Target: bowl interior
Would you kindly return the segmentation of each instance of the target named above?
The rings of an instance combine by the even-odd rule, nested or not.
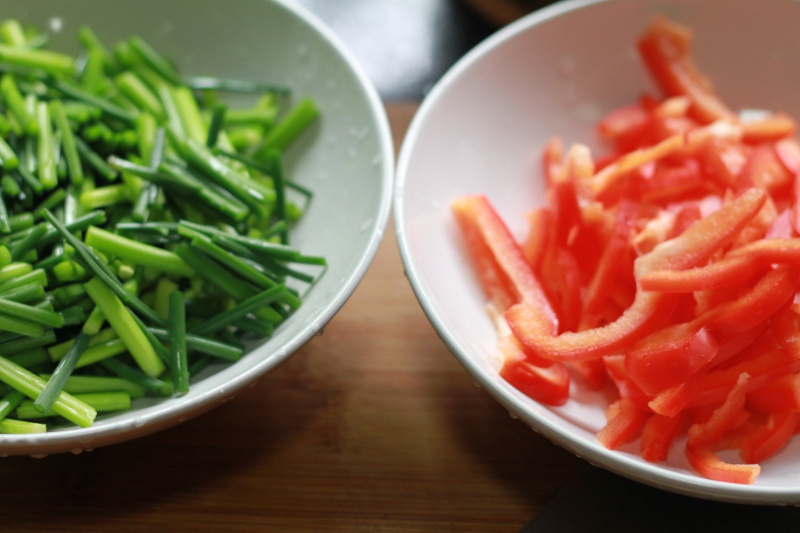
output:
[[[639,459],[635,446],[610,453],[593,437],[604,422],[605,399],[582,389],[562,408],[547,408],[523,396],[496,375],[502,361],[495,349],[496,333],[484,309],[485,299],[464,253],[448,205],[457,195],[486,193],[518,237],[525,235],[525,212],[544,201],[539,157],[546,141],[557,134],[567,143],[583,142],[600,151],[594,127],[601,115],[654,89],[634,49],[635,41],[657,13],[690,25],[695,33],[695,60],[731,107],[781,110],[800,117],[800,100],[795,95],[800,79],[800,65],[796,61],[800,46],[794,29],[800,21],[800,2],[771,0],[756,3],[745,0],[614,0],[602,2],[573,0],[561,2],[527,16],[493,35],[454,66],[427,97],[410,128],[399,158],[395,196],[395,220],[401,254],[410,281],[422,307],[446,344],[481,385],[508,409],[545,436],[590,461],[631,478],[666,489],[697,496],[734,501],[783,503],[800,501],[796,480],[800,472],[800,443],[796,440],[777,457],[764,463],[761,475],[754,486],[736,486],[708,481],[696,475],[685,460],[679,443],[666,463],[657,466]]]
[[[61,429],[36,437],[0,436],[0,454],[37,454],[90,448],[131,438],[172,425],[218,404],[277,364],[318,333],[337,312],[359,283],[376,251],[390,211],[394,160],[388,121],[376,92],[348,53],[326,27],[301,8],[283,0],[240,0],[224,7],[215,0],[142,0],[135,2],[112,3],[95,0],[70,0],[57,2],[0,2],[4,17],[13,17],[51,31],[50,47],[70,53],[78,52],[77,29],[88,24],[107,46],[137,33],[176,63],[184,76],[208,75],[289,85],[294,99],[311,97],[321,109],[321,118],[311,132],[287,151],[285,163],[288,177],[315,191],[306,216],[291,234],[291,243],[309,254],[325,256],[330,264],[322,279],[309,291],[302,307],[267,341],[255,347],[236,364],[209,368],[194,381],[188,395],[162,400],[137,401],[132,411],[102,418],[88,429]]]

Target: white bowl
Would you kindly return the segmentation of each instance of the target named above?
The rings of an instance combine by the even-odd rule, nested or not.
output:
[[[398,161],[394,213],[400,251],[409,280],[422,307],[440,336],[476,381],[511,412],[541,434],[592,463],[635,480],[678,493],[723,501],[758,503],[800,503],[800,439],[796,439],[776,457],[765,462],[755,485],[745,486],[710,481],[695,474],[683,456],[682,445],[676,445],[666,464],[654,464],[641,460],[634,447],[609,452],[594,437],[604,422],[604,400],[588,391],[575,391],[582,399],[557,408],[541,405],[519,393],[498,376],[501,360],[495,348],[496,333],[484,309],[485,299],[460,244],[460,237],[448,206],[458,195],[486,193],[519,238],[526,232],[524,213],[544,201],[539,159],[543,144],[552,136],[597,146],[595,126],[599,117],[617,106],[634,100],[647,90],[654,90],[633,45],[655,15],[661,13],[692,27],[695,33],[695,58],[701,69],[712,79],[720,96],[733,107],[780,109],[800,118],[800,42],[796,30],[800,25],[800,3],[787,0],[608,0],[570,0],[549,6],[507,26],[472,50],[443,77],[424,101],[407,134]]]
[[[184,421],[227,400],[288,357],[311,338],[319,334],[356,288],[375,255],[386,226],[391,205],[394,156],[391,136],[384,108],[374,89],[348,51],[326,27],[304,9],[286,0],[239,0],[223,4],[216,0],[139,0],[135,2],[107,2],[100,0],[72,0],[65,2],[1,2],[3,18],[12,17],[52,29],[51,47],[73,53],[78,51],[76,31],[83,25],[89,25],[107,45],[137,33],[179,66],[182,74],[219,76],[289,85],[296,98],[311,97],[321,109],[321,119],[313,132],[287,154],[287,174],[316,193],[306,215],[291,237],[292,243],[308,254],[325,256],[330,264],[326,273],[312,289],[299,310],[279,328],[270,340],[255,347],[235,364],[207,369],[192,383],[190,392],[182,397],[136,401],[131,411],[99,418],[90,428],[60,429],[34,436],[0,435],[0,454],[44,454],[68,451],[77,452],[142,436]]]

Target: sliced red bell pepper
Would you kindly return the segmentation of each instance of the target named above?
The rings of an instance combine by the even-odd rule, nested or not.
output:
[[[620,397],[631,401],[643,411],[649,411],[648,403],[652,400],[652,396],[646,394],[631,380],[625,367],[625,355],[610,355],[602,358],[607,374],[616,387]]]
[[[727,431],[733,427],[734,423],[740,420],[740,416],[744,408],[748,383],[750,376],[744,372],[737,376],[737,380],[729,390],[723,403],[714,410],[709,419],[705,422],[692,424],[688,430],[688,446],[713,446],[722,441]]]
[[[589,181],[592,193],[596,196],[601,194],[615,182],[627,174],[647,164],[663,158],[677,151],[686,145],[685,135],[677,134],[661,141],[654,145],[641,148],[621,155],[610,164],[598,171]]]
[[[752,149],[738,177],[738,186],[744,189],[755,186],[770,192],[773,197],[787,197],[793,184],[794,176],[780,160],[772,144],[759,144]]]
[[[686,270],[656,270],[642,275],[639,280],[640,286],[645,290],[664,292],[691,292],[724,287],[747,280],[766,271],[770,265],[777,264],[800,265],[800,238],[782,239],[781,238],[759,240],[735,249],[719,260],[704,266]]]
[[[534,319],[539,312],[527,304],[514,305],[506,311],[506,319],[513,333],[526,349],[548,359],[567,361],[589,359],[611,354],[632,344],[664,322],[676,305],[677,301],[661,293],[638,291],[633,303],[617,321],[602,327],[578,332],[567,332],[557,336],[541,334],[540,320]],[[638,258],[633,267],[637,277],[656,269],[685,269],[705,260],[714,252],[734,238],[739,230],[758,212],[765,200],[765,193],[757,189],[751,189],[699,221],[677,237],[660,244],[649,253]]]
[[[556,406],[563,405],[569,399],[570,379],[569,372],[563,363],[548,361],[543,361],[534,357],[527,356],[512,337],[504,337],[499,340],[498,346],[505,357],[504,363],[500,371],[500,376],[519,391],[535,400],[548,405]]]
[[[692,467],[703,476],[709,479],[725,482],[743,484],[753,484],[761,471],[760,465],[756,464],[735,464],[724,461],[712,450],[710,446],[691,446],[687,444],[686,449],[686,455]]]
[[[794,434],[797,425],[798,413],[789,409],[768,414],[762,424],[748,431],[739,444],[740,453],[743,461],[747,463],[760,463],[778,453],[788,442]]]
[[[558,324],[556,316],[546,298],[539,282],[525,259],[520,247],[485,195],[460,197],[452,203],[452,209],[466,240],[468,248],[476,264],[483,268],[496,264],[497,272],[487,274],[481,271],[481,281],[506,279],[510,288],[516,296],[516,301],[532,307],[543,318],[537,324],[545,329],[540,330],[552,334],[558,331]],[[492,281],[487,288],[490,297],[496,296],[491,292],[496,283]],[[488,252],[495,262],[485,259]]]
[[[612,403],[609,408],[608,419],[606,424],[600,430],[597,434],[597,439],[604,446],[609,449],[615,449],[619,446],[635,437],[641,430],[649,416],[649,412],[642,410],[633,402],[624,398],[622,398]]]
[[[747,398],[748,404],[757,410],[763,413],[777,413],[785,411],[791,411],[800,412],[800,374],[789,374],[770,382],[748,393]]]
[[[627,351],[625,365],[632,380],[647,394],[656,395],[662,391],[682,383],[714,358],[720,346],[706,328],[690,323],[686,323],[665,328],[641,340]]]
[[[671,446],[676,438],[686,426],[686,414],[682,412],[673,417],[657,414],[652,414],[646,421],[642,430],[641,443],[641,451],[643,459],[650,462],[661,462],[667,459]]]
[[[767,142],[775,142],[789,138],[795,134],[796,128],[796,123],[793,118],[783,113],[773,113],[756,120],[746,121],[742,123],[743,137],[743,141],[748,143],[757,144]]]
[[[586,329],[586,326],[596,324],[596,317],[600,314],[603,303],[611,292],[616,281],[621,278],[627,265],[625,259],[628,253],[632,227],[637,211],[636,203],[624,201],[618,205],[614,226],[593,276],[587,286],[583,300],[583,307],[582,312],[583,320],[581,329]]]
[[[734,117],[734,113],[717,97],[709,80],[700,73],[694,63],[691,55],[692,35],[688,28],[659,16],[653,22],[637,44],[640,55],[651,75],[667,95],[672,96],[684,95],[690,98],[692,105],[692,114],[703,123],[709,123],[721,119]]]

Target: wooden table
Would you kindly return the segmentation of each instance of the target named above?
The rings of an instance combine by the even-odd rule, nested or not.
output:
[[[363,283],[323,333],[254,386],[223,406],[179,426],[145,438],[77,455],[65,454],[38,459],[23,457],[0,458],[0,477],[5,485],[0,498],[0,530],[5,531],[165,531],[518,531],[585,464],[512,418],[472,380],[435,334],[418,305],[404,275],[390,221],[385,238]],[[396,141],[400,140],[417,106],[393,103],[388,109]]]

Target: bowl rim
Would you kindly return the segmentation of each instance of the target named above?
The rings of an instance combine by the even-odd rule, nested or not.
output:
[[[374,84],[356,58],[334,31],[316,15],[294,0],[260,0],[276,9],[281,9],[321,37],[342,60],[342,64],[350,70],[353,80],[363,93],[379,153],[373,158],[380,163],[380,194],[367,240],[355,268],[339,282],[333,298],[311,316],[306,327],[291,337],[269,357],[261,357],[245,368],[230,380],[216,385],[201,394],[186,397],[155,398],[151,404],[142,406],[134,416],[124,420],[113,420],[113,415],[108,417],[108,422],[84,428],[70,427],[33,435],[0,435],[0,457],[18,455],[45,456],[50,454],[70,452],[75,454],[149,435],[182,423],[214,408],[231,399],[248,385],[252,385],[269,371],[282,363],[320,332],[341,309],[357,288],[375,257],[387,227],[391,211],[394,180],[395,156],[392,134],[386,110]]]
[[[501,28],[479,43],[451,67],[429,91],[411,122],[399,152],[395,181],[393,219],[398,248],[406,277],[421,308],[439,337],[449,350],[467,370],[472,379],[515,417],[551,441],[590,463],[637,482],[672,492],[703,499],[734,503],[777,505],[792,505],[800,503],[800,487],[768,487],[718,482],[691,473],[673,472],[654,464],[639,462],[626,454],[608,450],[597,443],[573,437],[548,418],[540,415],[541,406],[532,400],[511,394],[501,386],[499,380],[477,364],[458,340],[439,319],[433,302],[425,292],[411,252],[410,239],[406,229],[404,192],[417,141],[429,116],[459,78],[475,64],[506,43],[555,18],[600,4],[627,3],[632,0],[562,0],[532,12]]]

